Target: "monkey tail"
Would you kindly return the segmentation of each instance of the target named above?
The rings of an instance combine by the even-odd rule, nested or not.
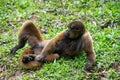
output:
[[[33,60],[33,61],[24,62],[23,59],[24,61],[25,56],[31,55],[31,56],[35,57],[34,53],[31,48],[27,48],[27,50],[26,48],[22,54],[21,53],[20,60],[20,64],[23,68],[30,69],[40,67],[42,64],[39,62]],[[27,60],[28,60],[28,59],[27,58]]]

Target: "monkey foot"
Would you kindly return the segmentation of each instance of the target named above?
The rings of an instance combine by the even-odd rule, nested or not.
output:
[[[31,61],[34,61],[35,57],[30,55],[26,55],[28,56],[24,56],[22,60],[23,63],[27,63]]]

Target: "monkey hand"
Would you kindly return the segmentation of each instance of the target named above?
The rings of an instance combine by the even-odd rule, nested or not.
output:
[[[44,61],[45,57],[46,56],[39,55],[35,57],[35,61],[42,62]]]
[[[84,68],[86,71],[90,71],[91,70],[93,65],[93,61],[88,60],[87,63],[86,63]]]

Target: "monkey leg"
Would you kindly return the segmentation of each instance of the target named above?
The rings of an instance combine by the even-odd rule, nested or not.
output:
[[[18,35],[18,45],[17,45],[10,50],[10,53],[14,53],[19,49],[23,47],[24,47],[27,42],[27,39],[29,44],[32,48],[33,47],[39,44],[40,41],[42,41],[41,33],[31,21],[27,21],[25,22],[24,22],[22,26]]]
[[[26,44],[27,38],[25,37],[20,37],[18,43],[18,45],[17,45],[10,50],[10,53],[14,53],[19,49],[25,46],[25,42]]]

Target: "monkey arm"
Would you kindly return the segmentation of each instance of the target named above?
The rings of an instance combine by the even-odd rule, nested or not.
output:
[[[93,41],[89,33],[90,32],[86,32],[86,34],[84,36],[84,45],[85,43],[84,48],[85,53],[86,51],[87,58],[87,62],[85,66],[85,70],[89,70],[92,66],[95,61],[96,56],[95,53],[93,46]]]
[[[48,54],[52,53],[52,50],[54,46],[56,41],[54,41],[53,39],[47,44],[46,45],[43,49],[40,55],[36,56],[35,60],[38,61],[43,61]]]
[[[52,52],[54,48],[56,43],[64,36],[65,32],[66,31],[63,31],[60,33],[56,36],[54,36],[56,37],[52,39],[47,43],[49,44],[46,44],[42,51],[40,55],[36,56],[35,60],[39,61],[43,61],[48,54],[52,53],[54,52]]]

